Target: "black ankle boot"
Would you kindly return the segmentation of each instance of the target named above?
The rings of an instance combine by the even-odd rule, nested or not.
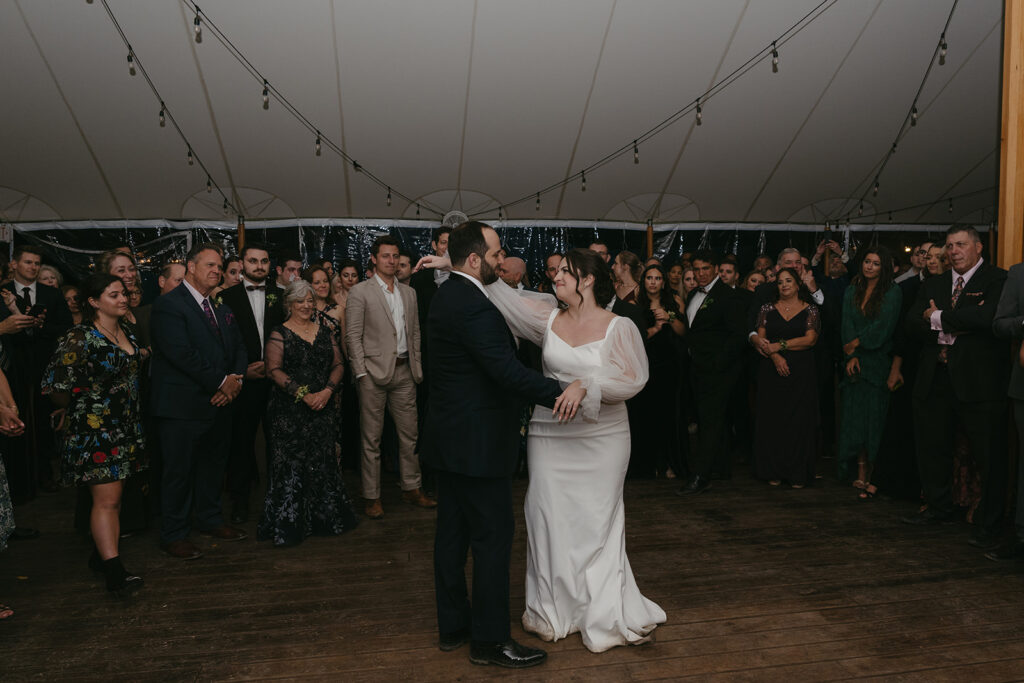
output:
[[[143,586],[143,579],[138,576],[130,574],[125,570],[118,555],[107,560],[103,561],[103,569],[106,579],[107,590],[113,593],[119,597],[125,597]]]

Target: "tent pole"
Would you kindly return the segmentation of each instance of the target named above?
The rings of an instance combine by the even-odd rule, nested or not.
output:
[[[1006,0],[1004,5],[1003,69],[1000,156],[1000,183],[998,223],[998,248],[997,265],[1006,268],[1021,261],[1024,256],[1024,0]]]
[[[654,249],[654,241],[653,222],[650,218],[647,223],[646,234],[647,239],[646,244],[646,256],[649,260],[653,255]]]
[[[245,245],[245,223],[243,215],[239,215],[237,219],[237,247],[239,254]]]

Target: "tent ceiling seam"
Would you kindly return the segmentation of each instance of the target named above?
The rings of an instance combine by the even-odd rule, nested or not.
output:
[[[997,142],[997,145],[986,154],[975,164],[952,183],[942,194],[942,196],[951,196],[953,191],[959,184],[965,180],[987,161],[991,157],[999,152],[1000,146]],[[937,204],[933,204],[932,206],[924,208],[919,215],[917,220],[920,221],[925,215],[934,210]],[[996,181],[998,184],[998,176]]]
[[[749,219],[761,197],[762,197],[781,166],[826,96],[855,50],[881,7],[883,0],[878,0],[875,7],[870,14],[830,78],[811,107],[770,171],[756,194],[751,201],[743,217],[744,222]]]
[[[336,0],[332,0],[329,4],[336,78],[336,86],[338,105],[338,120],[341,148],[347,150],[343,112],[343,104],[340,69],[340,57],[338,45],[336,9],[335,11]],[[349,164],[343,162],[342,169],[344,190],[346,206],[346,213],[353,214],[353,205],[350,185]]]
[[[470,37],[469,52],[467,62],[466,91],[464,102],[461,136],[455,192],[453,199],[461,197],[463,168],[464,164],[466,139],[471,88],[473,57],[475,46],[475,36],[477,20],[478,0],[474,0]]]

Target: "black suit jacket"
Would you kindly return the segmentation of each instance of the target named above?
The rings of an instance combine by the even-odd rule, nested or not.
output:
[[[1009,269],[1005,285],[999,301],[993,325],[993,331],[997,337],[1011,341],[1014,359],[1024,336],[1024,264],[1016,264]],[[1019,362],[1012,362],[1012,370],[1008,393],[1010,397],[1016,400],[1024,400],[1024,371]]]
[[[221,292],[219,297],[233,313],[246,350],[247,364],[262,360],[264,356],[264,344],[260,344],[260,337],[254,314],[243,282]],[[266,291],[264,317],[264,342],[272,329],[283,323],[283,294],[270,283]],[[269,300],[273,297],[273,303]]]
[[[695,367],[702,372],[722,373],[737,369],[746,340],[744,300],[731,288],[719,279],[708,293],[688,330],[685,340]],[[687,298],[687,307],[698,290],[694,289]]]
[[[473,283],[454,272],[433,297],[427,324],[430,372],[428,413],[425,423],[424,460],[436,469],[474,477],[508,477],[515,473],[518,459],[521,407],[525,401],[552,407],[561,391],[559,383],[525,367],[516,358],[513,338],[499,311]]]
[[[155,300],[152,311],[151,326],[153,349],[151,376],[151,414],[156,417],[201,420],[216,418],[232,407],[218,408],[211,405],[210,400],[228,374],[244,374],[247,364],[247,354],[234,314],[227,306],[215,306],[214,311],[220,332],[219,336],[183,282],[177,288]]]
[[[41,327],[4,336],[2,341],[8,353],[13,377],[17,383],[27,381],[37,385],[45,368],[53,354],[59,339],[72,325],[72,318],[62,294],[59,289],[37,282],[34,304],[45,307],[45,321]],[[2,286],[18,296],[20,309],[20,294],[15,287],[16,283],[12,280]],[[12,314],[6,306],[0,305],[0,322]]]
[[[957,337],[948,354],[948,371],[956,398],[962,401],[996,401],[1005,398],[1009,374],[1007,344],[993,334],[992,325],[1007,276],[1006,271],[986,263],[981,265],[964,287],[955,307],[951,304],[954,271],[926,279],[921,285],[914,304],[907,313],[907,333],[922,343],[914,389],[915,398],[926,399],[931,390],[939,356],[938,332],[930,330],[930,323],[922,317],[932,299],[940,311],[943,331],[957,333]]]

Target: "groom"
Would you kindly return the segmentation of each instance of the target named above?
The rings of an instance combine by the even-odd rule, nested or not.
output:
[[[509,568],[514,525],[510,480],[517,466],[521,401],[527,400],[552,407],[562,391],[558,382],[524,367],[517,359],[512,335],[483,286],[497,280],[500,244],[496,231],[475,220],[458,226],[450,235],[448,251],[454,272],[433,297],[427,324],[430,376],[424,459],[437,471],[438,511],[434,558],[436,595],[441,650],[451,651],[471,640],[470,661],[521,669],[544,662],[547,652],[518,644],[510,637]],[[473,553],[473,599],[468,598],[464,567],[468,549]]]

